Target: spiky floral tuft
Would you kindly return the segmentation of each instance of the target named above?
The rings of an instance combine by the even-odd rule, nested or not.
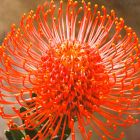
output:
[[[123,132],[116,139],[114,135],[119,127],[126,127],[139,121],[132,116],[140,113],[140,93],[139,89],[140,75],[140,52],[138,42],[138,38],[136,34],[131,28],[124,25],[124,19],[116,17],[114,10],[108,15],[105,7],[101,6],[101,11],[97,11],[98,5],[94,5],[93,12],[91,9],[91,3],[86,3],[82,0],[82,7],[78,7],[79,3],[76,1],[69,0],[66,6],[63,5],[63,1],[60,1],[60,6],[58,9],[53,1],[38,7],[35,13],[32,11],[28,14],[23,16],[19,29],[13,25],[10,32],[5,39],[0,49],[0,99],[1,106],[0,111],[2,118],[9,120],[8,124],[10,129],[30,129],[28,130],[37,129],[38,133],[31,140],[48,138],[52,139],[57,136],[61,140],[65,137],[65,132],[67,124],[71,131],[72,140],[75,140],[75,129],[78,127],[81,134],[84,140],[89,140],[94,132],[104,140],[109,138],[117,140],[123,138]],[[23,120],[24,124],[16,123],[17,119]],[[9,106],[10,112],[5,112],[5,106]],[[21,112],[20,110],[21,106],[25,109]],[[78,126],[73,122],[77,120]],[[87,126],[91,126],[88,132]],[[25,139],[31,139],[27,135]],[[66,7],[66,12],[63,11]]]

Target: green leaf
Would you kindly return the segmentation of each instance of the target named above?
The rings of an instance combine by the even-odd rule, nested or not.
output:
[[[68,126],[67,124],[66,126],[64,138],[64,140],[66,140],[69,136],[71,134],[71,130]]]
[[[30,136],[30,138],[33,138],[37,133],[38,132],[37,129],[30,130],[28,129],[23,130],[25,131],[25,134]],[[26,108],[22,107],[21,106],[20,111],[21,113],[27,110]],[[24,125],[24,120],[22,120],[22,121]]]
[[[37,130],[35,129],[31,130],[25,129],[26,136],[27,135],[31,136],[29,137],[32,138],[37,134]]]
[[[8,140],[22,140],[20,139],[24,138],[24,134],[19,130],[7,130],[9,131],[5,131],[5,134]]]
[[[20,113],[21,113],[27,110],[26,108],[22,107],[20,109]]]
[[[36,93],[32,93],[32,97],[37,97],[37,94]]]
[[[7,140],[14,140],[14,138],[12,136],[11,132],[6,130],[5,133]]]

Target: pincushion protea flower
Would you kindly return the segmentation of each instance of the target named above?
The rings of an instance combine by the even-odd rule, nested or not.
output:
[[[63,5],[63,1],[60,1],[60,7],[57,8],[53,1],[38,7],[35,13],[32,11],[28,14],[23,16],[19,28],[12,26],[11,31],[4,40],[0,49],[0,101],[1,105],[0,112],[1,117],[8,120],[9,129],[27,129],[31,130],[37,128],[38,132],[31,140],[50,138],[52,139],[59,134],[59,139],[63,140],[67,124],[71,130],[72,140],[75,140],[75,130],[77,126],[84,140],[89,140],[94,133],[104,140],[109,138],[114,139],[122,139],[123,132],[117,138],[113,135],[119,127],[127,127],[139,121],[133,116],[140,113],[140,109],[139,105],[140,101],[139,91],[140,73],[140,58],[139,60],[140,53],[137,34],[131,28],[124,25],[124,19],[116,17],[114,10],[108,15],[105,7],[101,6],[101,11],[97,11],[98,7],[96,4],[92,10],[90,3],[86,3],[82,0],[82,7],[78,7],[78,1],[68,0],[66,7]],[[9,106],[12,112],[5,112],[5,106]],[[16,123],[17,119],[23,120],[24,124]],[[79,126],[74,125],[75,117]],[[25,107],[24,111],[20,112],[20,107]],[[31,139],[27,135],[24,139]],[[86,128],[90,125],[90,131]],[[64,8],[67,8],[65,13]]]

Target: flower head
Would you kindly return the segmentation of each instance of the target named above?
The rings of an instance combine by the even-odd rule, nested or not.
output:
[[[75,130],[77,126],[84,140],[89,140],[94,132],[104,140],[109,138],[114,139],[121,139],[123,136],[123,132],[116,138],[113,135],[119,127],[126,127],[139,121],[133,116],[140,113],[139,105],[140,101],[139,95],[140,81],[140,52],[138,42],[138,38],[135,32],[129,27],[124,25],[124,19],[116,17],[115,13],[112,9],[111,14],[107,14],[106,8],[102,5],[101,11],[97,11],[99,5],[95,5],[92,11],[91,3],[86,3],[82,0],[82,7],[78,7],[78,1],[69,0],[66,6],[63,5],[63,1],[60,1],[60,5],[58,9],[54,2],[46,3],[42,6],[38,7],[35,13],[32,11],[28,14],[23,16],[18,28],[13,25],[10,32],[4,40],[0,50],[0,104],[1,102],[0,114],[3,118],[9,120],[8,124],[10,129],[27,129],[31,130],[37,128],[38,132],[32,139],[43,139],[49,136],[52,140],[56,135],[61,140],[65,137],[65,132],[67,124],[71,131],[72,140],[75,140]],[[5,106],[8,106],[12,112],[5,112]],[[17,119],[23,120],[24,124],[16,123]],[[21,112],[20,110],[21,106],[25,109]],[[78,125],[74,123],[76,118]],[[90,125],[90,130],[86,129]],[[26,139],[30,139],[27,135]],[[64,9],[66,7],[66,13]]]

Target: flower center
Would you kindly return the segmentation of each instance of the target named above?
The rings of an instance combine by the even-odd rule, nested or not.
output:
[[[78,105],[82,105],[90,110],[93,110],[90,108],[90,104],[100,105],[100,97],[109,93],[109,80],[107,72],[105,71],[105,67],[103,66],[102,61],[97,49],[91,47],[86,44],[81,44],[78,42],[74,42],[66,41],[66,42],[50,48],[46,53],[46,55],[42,57],[42,63],[41,67],[39,71],[40,75],[38,78],[38,81],[39,85],[43,88],[42,92],[41,93],[39,88],[37,92],[41,95],[42,94],[46,96],[42,96],[46,102],[52,101],[59,105],[65,104],[67,109],[71,109],[74,113],[74,110],[78,110]]]

